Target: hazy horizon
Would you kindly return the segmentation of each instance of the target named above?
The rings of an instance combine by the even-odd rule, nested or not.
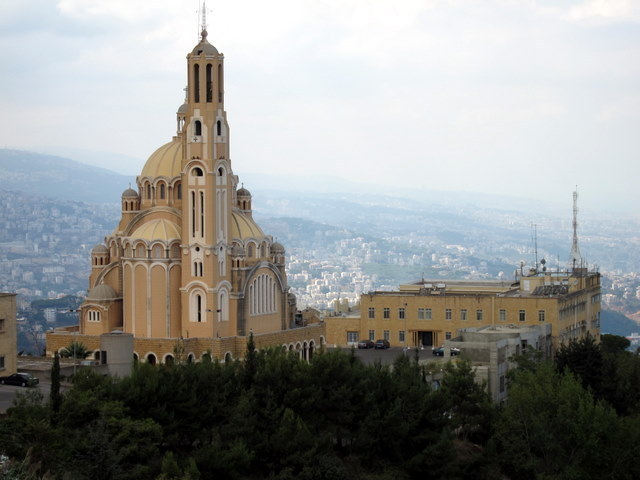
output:
[[[446,191],[508,196],[565,206],[577,184],[582,208],[632,212],[637,199],[635,182],[639,175],[640,125],[640,6],[625,0],[520,1],[494,0],[487,2],[431,0],[402,2],[312,1],[277,0],[273,2],[208,2],[208,38],[225,56],[226,107],[231,131],[231,157],[236,173],[330,178],[379,187],[386,192]],[[164,0],[152,2],[64,0],[23,2],[12,0],[0,4],[0,52],[5,60],[0,93],[4,113],[0,122],[0,146],[43,152],[44,147],[114,153],[83,162],[133,176],[139,173],[146,158],[175,134],[175,112],[184,99],[186,55],[198,41],[197,1]]]

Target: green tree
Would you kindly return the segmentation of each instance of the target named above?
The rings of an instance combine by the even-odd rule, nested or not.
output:
[[[556,355],[555,361],[557,370],[561,373],[566,369],[575,375],[580,381],[583,387],[591,390],[597,398],[602,398],[603,394],[604,367],[605,363],[602,351],[591,335],[587,334],[587,336],[578,340],[573,339],[567,344],[563,344]]]
[[[616,354],[620,353],[624,351],[629,347],[631,342],[626,338],[622,336],[615,335],[609,334],[602,334],[600,340],[600,346],[602,350],[605,354]]]
[[[503,472],[509,478],[574,479],[631,478],[624,473],[624,468],[614,467],[619,450],[624,448],[619,430],[620,423],[614,410],[605,404],[594,400],[590,392],[583,388],[580,381],[570,373],[559,373],[549,364],[543,364],[535,371],[519,371],[511,383],[508,402],[500,413],[491,442],[495,457]]]
[[[58,352],[55,352],[51,372],[50,402],[50,406],[52,411],[55,415],[59,411],[62,400],[60,389],[60,361],[59,357]]]
[[[82,342],[72,341],[68,346],[61,350],[60,356],[64,358],[85,359],[90,353],[86,346]]]
[[[482,442],[487,439],[490,431],[494,409],[493,405],[487,391],[486,382],[478,383],[475,377],[475,373],[469,361],[462,359],[455,362],[448,362],[444,369],[444,376],[439,394],[445,398],[452,426],[462,440],[470,440],[478,442]]]

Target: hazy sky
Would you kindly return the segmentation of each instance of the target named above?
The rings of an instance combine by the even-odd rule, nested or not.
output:
[[[225,56],[226,107],[231,130],[231,150],[234,172],[332,176],[374,184],[388,192],[411,188],[499,193],[569,203],[576,183],[586,204],[636,206],[640,197],[640,0],[219,0],[207,2],[209,39]],[[147,157],[175,134],[175,113],[184,98],[186,55],[197,42],[197,0],[1,0],[0,5],[0,147],[35,149],[45,146],[61,146],[118,153],[138,158],[126,164],[115,161],[101,165],[124,173],[138,174]]]

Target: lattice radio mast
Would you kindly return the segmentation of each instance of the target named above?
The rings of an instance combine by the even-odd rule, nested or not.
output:
[[[570,258],[570,265],[573,270],[582,265],[582,259],[579,248],[578,244],[577,225],[577,217],[578,209],[577,204],[578,194],[576,185],[576,189],[573,193],[573,238],[571,251]]]

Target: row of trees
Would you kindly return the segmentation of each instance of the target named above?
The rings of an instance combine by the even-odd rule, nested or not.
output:
[[[622,410],[585,383],[579,372],[571,373],[578,363],[562,363],[578,348],[594,350],[615,363],[638,362],[638,357],[618,348],[609,353],[593,342],[576,343],[559,353],[557,364],[538,362],[533,356],[523,357],[509,384],[509,402],[502,406],[492,405],[482,385],[475,383],[472,366],[464,360],[446,365],[440,388],[434,388],[428,369],[412,358],[400,356],[392,367],[363,365],[355,355],[335,351],[318,353],[309,364],[281,350],[255,351],[251,340],[245,361],[222,364],[217,362],[166,366],[137,365],[130,377],[123,379],[97,376],[85,370],[77,375],[72,389],[60,395],[53,366],[51,398],[45,400],[37,390],[21,396],[0,423],[0,451],[11,458],[3,478],[57,478],[193,480],[214,478],[279,479],[546,478],[640,478],[640,468],[633,462],[640,452],[639,398],[631,399]]]

